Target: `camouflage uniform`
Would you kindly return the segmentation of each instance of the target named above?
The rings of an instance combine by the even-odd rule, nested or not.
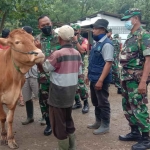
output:
[[[150,128],[149,117],[148,109],[146,105],[148,103],[147,96],[146,94],[139,94],[138,91],[138,87],[140,80],[139,76],[143,74],[142,73],[144,62],[144,57],[150,55],[150,34],[145,31],[141,26],[139,29],[132,34],[131,33],[129,34],[127,39],[121,52],[120,58],[121,70],[122,90],[122,96],[123,96],[122,100],[122,104],[126,119],[128,120],[130,125],[137,125],[139,128],[141,132],[149,132]]]
[[[121,89],[120,81],[119,70],[118,66],[119,60],[120,47],[120,43],[118,39],[119,37],[119,35],[117,34],[115,34],[113,40],[112,40],[114,48],[114,61],[112,65],[112,78],[113,82],[118,89]]]
[[[83,99],[83,101],[88,99],[88,91],[84,81],[84,78],[80,78],[79,80],[78,78],[78,85],[75,97],[75,99],[80,99],[80,97],[82,101]],[[85,68],[84,65],[85,67],[84,60],[85,54],[81,54],[83,65],[83,70],[82,68],[83,74],[84,77],[84,72]],[[80,34],[79,40],[78,38],[78,41],[80,44],[81,45],[84,39]]]
[[[47,103],[49,93],[50,79],[50,74],[39,70],[38,73],[39,90],[39,101],[42,114],[43,118],[49,117],[49,105]],[[57,37],[56,35],[46,36],[43,34],[41,34],[37,36],[37,39],[41,42],[42,50],[44,53],[46,57],[50,56],[51,53],[56,50],[60,49],[60,45],[58,44]]]
[[[73,109],[80,108],[82,106],[80,102],[80,97],[83,102],[84,100],[84,106],[82,110],[83,113],[87,113],[89,109],[88,102],[88,95],[89,97],[88,92],[84,79],[84,72],[85,68],[84,59],[86,53],[82,53],[84,54],[81,54],[83,65],[82,72],[83,70],[83,78],[79,78],[78,81],[78,85],[75,97],[75,102],[76,102],[74,106],[73,105]],[[88,43],[87,39],[83,38],[81,35],[78,37],[78,41],[81,46],[82,44],[82,43],[86,42]],[[73,24],[72,27],[74,30],[79,30],[81,27],[79,25],[75,24]],[[76,45],[74,45],[74,48],[77,49]]]

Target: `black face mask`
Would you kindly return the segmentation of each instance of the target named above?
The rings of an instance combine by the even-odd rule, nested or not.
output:
[[[43,33],[43,34],[47,35],[51,35],[52,34],[51,30],[52,32],[52,27],[50,26],[46,26],[42,28],[41,29]]]
[[[76,32],[74,34],[75,36],[79,34],[80,33]]]

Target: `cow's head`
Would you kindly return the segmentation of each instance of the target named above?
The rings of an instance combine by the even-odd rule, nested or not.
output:
[[[41,50],[36,47],[34,43],[34,37],[22,29],[16,29],[12,31],[6,39],[0,38],[0,43],[4,45],[8,45],[10,46],[11,54],[13,61],[19,66],[23,73],[27,72],[28,68],[32,66],[36,63],[40,63],[43,62],[45,57]]]

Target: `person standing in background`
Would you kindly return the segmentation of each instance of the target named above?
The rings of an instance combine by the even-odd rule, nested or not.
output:
[[[75,97],[75,104],[73,105],[73,109],[77,109],[82,107],[82,105],[80,101],[80,97],[83,102],[84,104],[82,111],[83,115],[84,114],[89,112],[89,108],[88,97],[89,97],[87,88],[83,77],[83,79],[80,78],[78,81],[78,85]],[[79,25],[75,24],[74,24],[71,26],[74,30],[75,34],[73,38],[73,42],[72,40],[75,49],[77,49],[80,53],[82,58],[83,66],[82,74],[84,78],[84,69],[85,65],[84,62],[84,58],[88,48],[88,40],[85,38],[84,38],[80,35],[81,31],[81,27]]]

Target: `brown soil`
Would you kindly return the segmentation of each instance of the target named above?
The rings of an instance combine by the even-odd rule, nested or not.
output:
[[[81,109],[75,110],[73,112],[73,116],[75,124],[76,130],[76,132],[77,150],[130,150],[132,145],[135,143],[133,142],[122,142],[118,140],[118,135],[121,134],[125,134],[129,132],[130,130],[127,122],[123,114],[122,108],[121,105],[121,96],[115,93],[117,92],[117,91],[113,84],[110,87],[110,94],[109,98],[111,106],[111,125],[110,132],[106,134],[102,135],[93,135],[92,131],[94,130],[87,129],[87,124],[95,122],[94,121],[94,108],[91,103],[89,98],[90,106],[90,110],[88,114],[83,114],[81,113]],[[14,124],[13,122],[13,127],[15,134],[15,138],[18,144],[19,144],[19,149],[17,150],[58,150],[57,146],[57,142],[56,138],[52,135],[51,135],[47,137],[43,135],[43,131],[45,127],[46,126],[41,126],[39,122],[38,123],[39,118],[40,120],[41,114],[38,101],[34,101],[34,105],[35,109],[34,114],[35,122],[31,124],[24,126],[21,123],[26,117],[25,111],[25,107],[23,107],[17,106],[15,113]],[[8,150],[10,149],[6,146],[0,146],[0,150]]]

